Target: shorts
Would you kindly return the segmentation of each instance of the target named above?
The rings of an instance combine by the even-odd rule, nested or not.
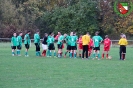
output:
[[[50,43],[48,47],[49,50],[55,50],[55,48],[54,43]]]
[[[71,46],[69,45],[67,45],[67,50],[71,50]]]
[[[42,44],[42,46],[43,50],[47,50],[48,48],[49,47],[45,44]]]
[[[16,49],[16,46],[11,46],[12,49]]]
[[[77,50],[76,46],[71,46],[71,50]]]
[[[120,45],[120,53],[126,53],[126,46],[124,45]]]
[[[93,50],[100,50],[100,47],[94,47]]]
[[[59,44],[57,45],[58,49],[62,49],[63,47],[63,45],[61,44]]]
[[[109,45],[108,47],[104,47],[104,51],[109,51],[110,49]]]
[[[22,48],[20,44],[19,46],[18,44],[17,49],[21,50]]]
[[[79,44],[78,48],[81,49],[83,49],[83,45],[81,44]]]
[[[30,45],[29,44],[25,44],[25,48],[28,49],[29,49]]]

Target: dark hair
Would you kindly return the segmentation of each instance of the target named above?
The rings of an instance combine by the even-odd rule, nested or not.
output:
[[[30,33],[32,31],[27,31],[27,33]]]

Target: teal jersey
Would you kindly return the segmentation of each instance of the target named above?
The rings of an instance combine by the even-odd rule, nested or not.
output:
[[[99,47],[100,46],[100,42],[103,40],[101,36],[95,36],[91,39],[93,39],[94,47]]]
[[[77,38],[76,36],[70,36],[71,40],[71,46],[76,46]]]
[[[70,36],[66,36],[65,40],[67,45],[71,45],[71,37]]]
[[[22,46],[22,38],[23,37],[19,36],[17,38],[17,46],[20,46],[18,45]]]
[[[11,46],[17,46],[17,37],[14,37],[14,35],[11,39]]]
[[[64,39],[64,36],[62,35],[60,35],[58,39],[57,45],[58,44],[62,44]]]
[[[29,34],[26,34],[24,37],[24,44],[30,44],[30,38]]]
[[[34,43],[36,43],[40,44],[40,38],[39,34],[35,33],[34,36]]]
[[[48,45],[52,43],[54,43],[55,40],[53,36],[48,36],[48,37],[47,41]]]

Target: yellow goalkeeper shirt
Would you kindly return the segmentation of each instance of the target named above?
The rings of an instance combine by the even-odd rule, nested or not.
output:
[[[82,45],[88,45],[90,41],[90,36],[86,35],[85,35],[83,36],[82,37]]]
[[[120,39],[118,44],[121,45],[126,45],[124,46],[128,45],[127,39],[126,38],[122,38]]]

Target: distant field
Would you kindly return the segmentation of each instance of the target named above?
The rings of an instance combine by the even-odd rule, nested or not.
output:
[[[93,60],[91,59],[87,60],[83,60],[80,58],[75,59],[65,58],[52,58],[36,57],[35,54],[35,48],[33,44],[29,51],[29,57],[24,57],[24,47],[22,50],[22,56],[20,57],[16,56],[12,57],[11,55],[11,51],[10,44],[8,43],[0,43],[0,88],[132,88],[133,86],[133,48],[128,47],[127,50],[126,60],[124,61],[120,61],[119,58],[119,48],[117,47],[111,48],[111,50],[110,55],[113,57],[112,60],[105,60],[107,59],[101,60]]]

